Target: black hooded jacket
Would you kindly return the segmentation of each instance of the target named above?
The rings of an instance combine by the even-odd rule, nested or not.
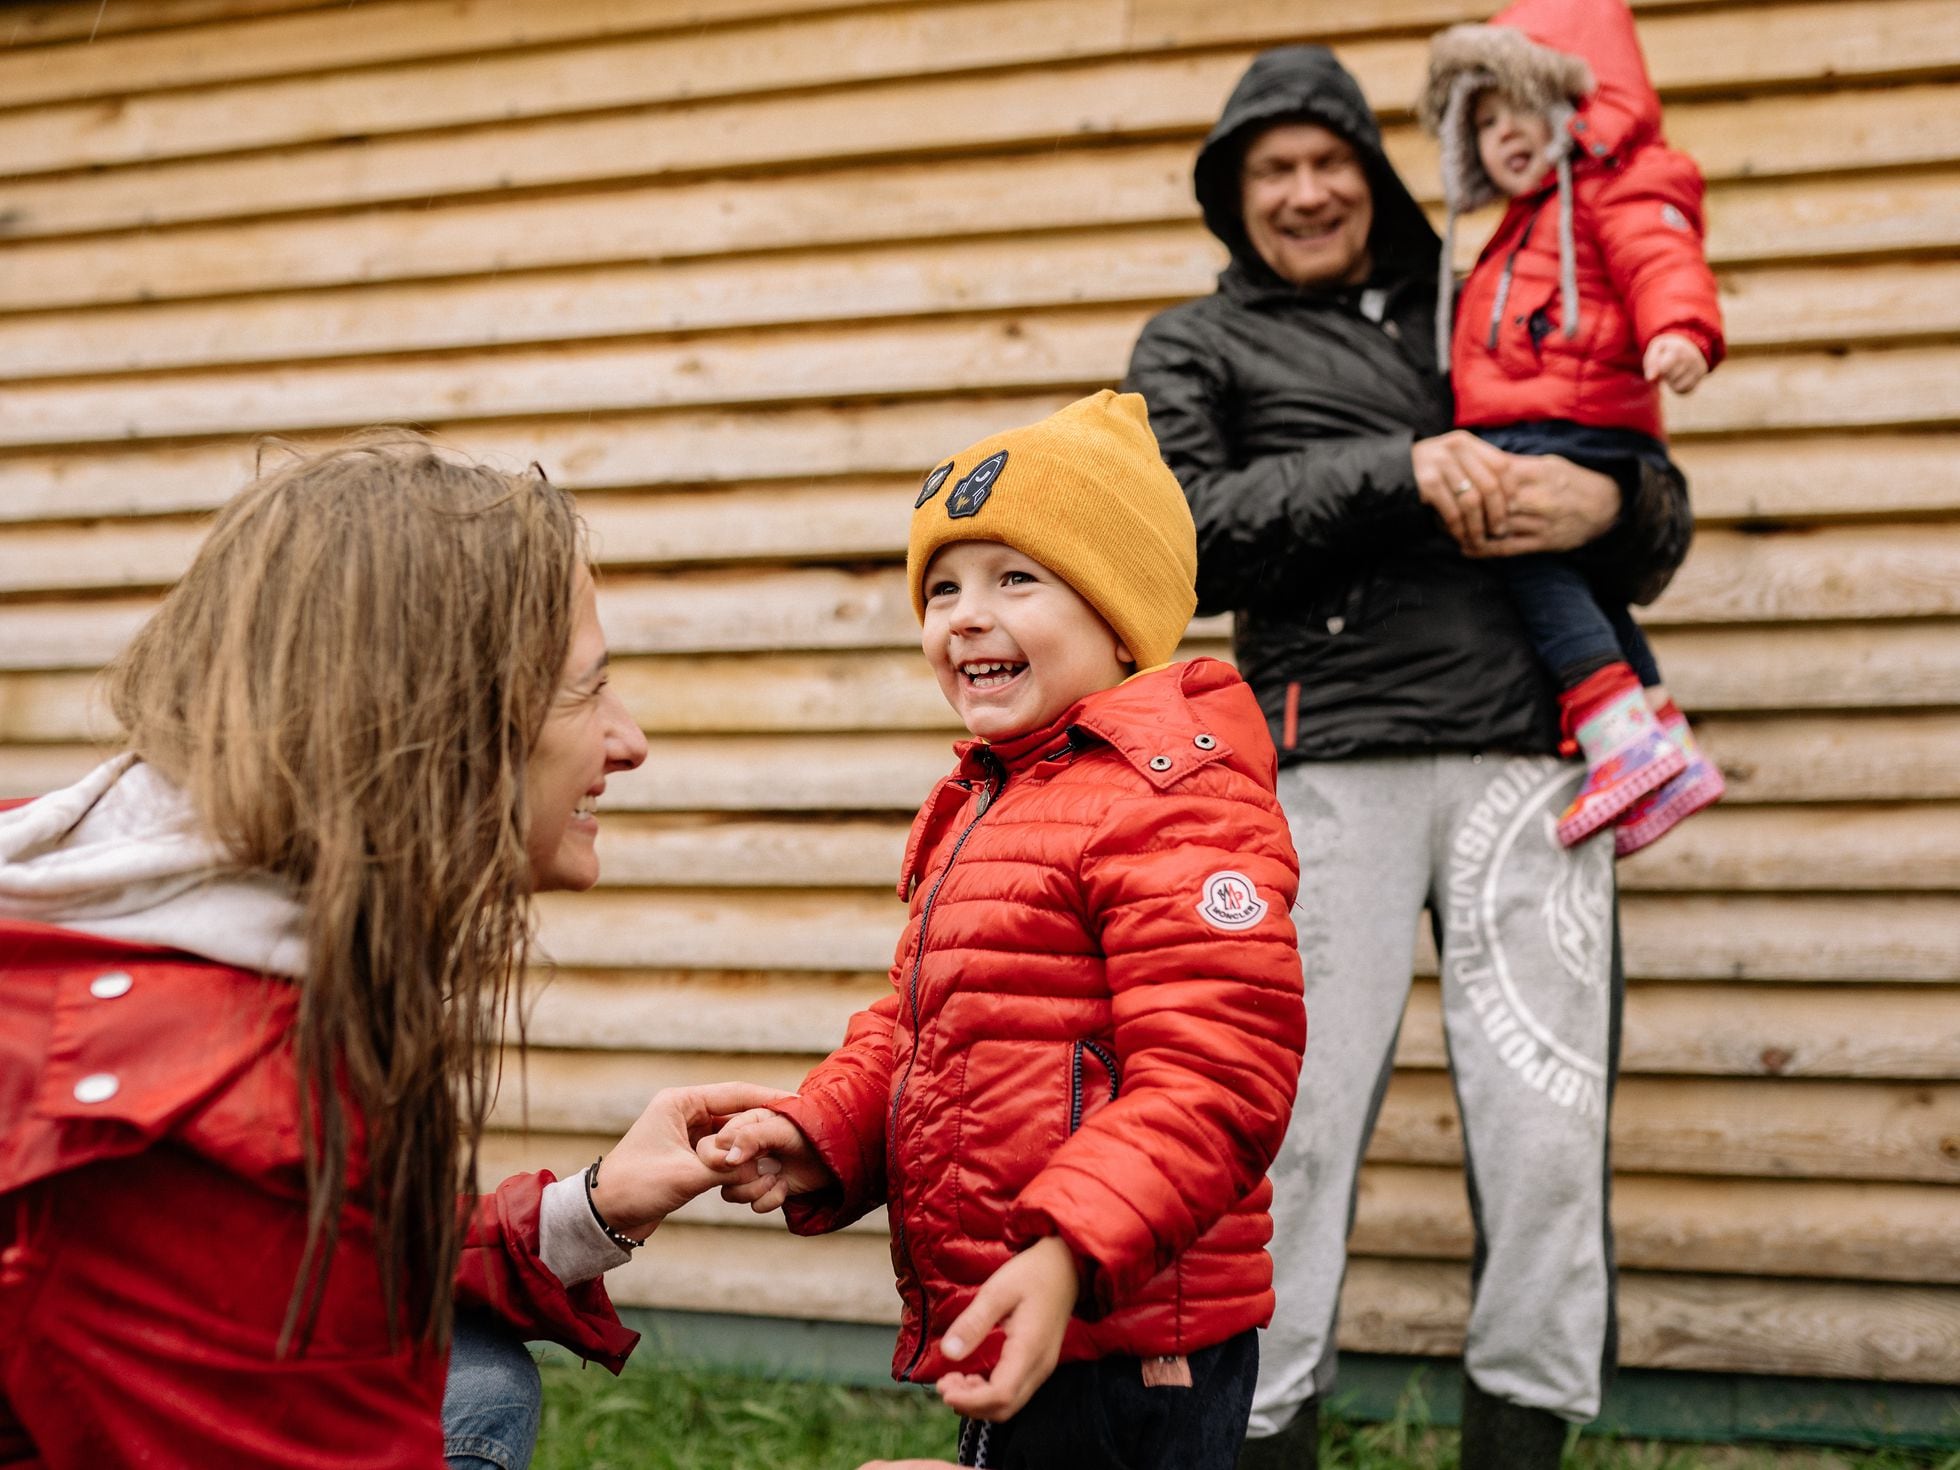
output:
[[[1453,426],[1448,381],[1436,372],[1432,330],[1438,238],[1383,154],[1378,127],[1356,83],[1324,47],[1292,46],[1261,54],[1238,85],[1196,159],[1195,185],[1206,223],[1233,255],[1214,294],[1162,312],[1147,325],[1133,352],[1125,388],[1143,394],[1165,459],[1184,487],[1198,527],[1200,612],[1235,611],[1236,660],[1267,712],[1283,762],[1381,752],[1498,749],[1550,752],[1558,741],[1554,688],[1531,650],[1503,582],[1490,564],[1464,558],[1418,495],[1410,455],[1412,443]],[[1371,278],[1361,286],[1303,290],[1284,281],[1253,250],[1243,225],[1239,172],[1245,146],[1262,127],[1284,121],[1315,121],[1347,139],[1359,152],[1372,186]],[[1691,523],[1681,477],[1648,469],[1626,497],[1619,523],[1582,555],[1607,594],[1638,602],[1656,596],[1686,553]]]

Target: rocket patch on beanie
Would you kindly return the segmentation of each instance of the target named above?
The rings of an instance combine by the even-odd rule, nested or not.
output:
[[[961,451],[930,474],[914,502],[906,566],[916,615],[925,617],[924,576],[932,557],[945,545],[965,541],[996,542],[1014,547],[1060,576],[1111,626],[1143,668],[1169,662],[1195,609],[1196,534],[1183,490],[1160,456],[1142,396],[1103,390],[1030,425],[995,434]],[[958,475],[943,504],[934,503],[940,489]]]
[[[937,494],[954,467],[951,460],[930,473],[923,485],[914,504],[915,510],[923,506]]]

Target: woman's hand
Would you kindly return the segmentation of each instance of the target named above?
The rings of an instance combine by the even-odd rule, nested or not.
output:
[[[1559,456],[1507,456],[1506,482],[1510,512],[1507,534],[1501,539],[1488,540],[1479,549],[1464,545],[1466,555],[1493,557],[1573,550],[1603,536],[1617,521],[1621,506],[1620,488],[1611,477],[1581,467]]]
[[[673,1210],[713,1186],[730,1184],[729,1171],[708,1168],[695,1153],[697,1144],[723,1125],[730,1116],[792,1094],[756,1084],[734,1082],[704,1086],[665,1089],[655,1095],[641,1115],[615,1147],[606,1154],[591,1199],[606,1223],[630,1237],[644,1238]],[[756,1176],[752,1167],[743,1174],[751,1182]]]
[[[1450,534],[1468,554],[1478,554],[1490,539],[1506,536],[1509,524],[1509,491],[1504,479],[1508,462],[1515,458],[1465,430],[1454,430],[1412,444],[1411,459],[1420,498],[1437,514]]]
[[[998,1325],[1005,1335],[1001,1354],[991,1374],[951,1373],[941,1378],[936,1386],[944,1403],[965,1417],[1002,1422],[1020,1410],[1055,1369],[1066,1327],[1082,1288],[1072,1253],[1064,1241],[1052,1235],[1023,1250],[997,1269],[943,1336],[940,1349],[953,1362],[962,1359]]]
[[[759,1106],[727,1120],[714,1136],[701,1139],[697,1151],[705,1166],[724,1172],[722,1198],[732,1203],[747,1203],[759,1215],[780,1208],[790,1196],[826,1188],[835,1183],[833,1174],[802,1132],[787,1116]]]

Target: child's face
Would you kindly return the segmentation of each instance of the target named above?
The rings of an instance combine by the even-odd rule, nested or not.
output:
[[[972,735],[991,741],[1007,738],[1047,726],[1083,696],[1119,683],[1131,673],[1132,656],[1115,633],[1072,587],[1032,557],[999,542],[955,542],[944,547],[930,560],[923,580],[926,602],[921,645],[944,696]]]
[[[1551,140],[1551,124],[1542,113],[1517,108],[1499,92],[1487,89],[1476,98],[1473,113],[1480,161],[1493,184],[1506,196],[1517,196],[1536,184],[1546,171],[1545,154]]]

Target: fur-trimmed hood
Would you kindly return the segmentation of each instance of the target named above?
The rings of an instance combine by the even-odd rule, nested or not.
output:
[[[1552,115],[1555,135],[1546,166],[1569,152],[1576,166],[1624,153],[1660,134],[1660,101],[1645,68],[1632,16],[1624,0],[1519,0],[1485,23],[1452,26],[1433,41],[1427,82],[1418,109],[1422,123],[1442,144],[1445,201],[1456,211],[1474,210],[1498,196],[1477,155],[1471,104],[1478,91],[1495,86],[1521,104]]]

